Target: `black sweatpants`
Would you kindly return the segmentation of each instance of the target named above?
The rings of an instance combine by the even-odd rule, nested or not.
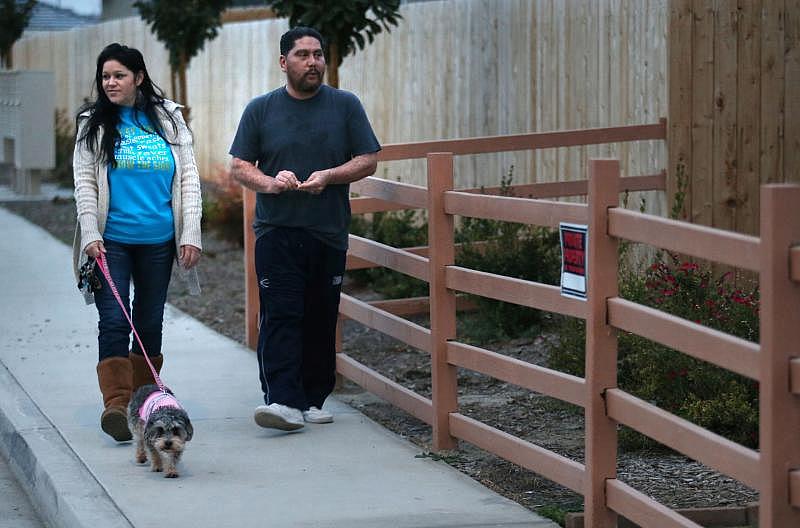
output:
[[[321,407],[335,386],[335,338],[339,303],[346,256],[346,251],[337,249],[322,242],[303,229],[278,227],[260,236],[255,244],[255,265],[259,287],[260,309],[260,327],[257,354],[265,404],[277,403],[305,411],[311,406]]]

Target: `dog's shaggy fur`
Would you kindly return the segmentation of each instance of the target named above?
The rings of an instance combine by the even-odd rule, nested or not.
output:
[[[135,441],[137,463],[142,464],[147,463],[147,454],[145,446],[150,453],[151,465],[151,470],[155,472],[164,471],[166,479],[178,477],[176,466],[179,461],[187,442],[193,437],[193,427],[186,412],[182,409],[167,407],[155,409],[149,417],[146,423],[139,416],[141,406],[152,393],[160,390],[157,385],[149,384],[138,388],[132,396],[128,408],[128,422]]]

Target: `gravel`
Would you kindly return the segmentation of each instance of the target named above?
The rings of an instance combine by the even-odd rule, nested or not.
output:
[[[567,511],[582,511],[582,497],[572,491],[464,442],[454,451],[436,454],[430,452],[431,427],[370,394],[346,380],[337,390],[337,396],[419,447],[420,455],[440,459],[485,485],[531,509],[554,507]],[[570,405],[480,374],[459,369],[459,412],[580,462],[584,459],[582,411]],[[679,508],[741,507],[757,501],[757,492],[703,465],[667,450],[620,452],[618,470],[621,480],[670,507]],[[203,291],[200,297],[189,296],[179,280],[173,280],[167,301],[219,332],[239,342],[244,342],[244,259],[241,247],[216,238],[206,230],[204,234],[204,251],[198,270]],[[425,397],[430,397],[429,357],[413,348],[352,321],[346,321],[343,328],[343,352]],[[75,214],[73,200],[59,199],[47,202],[6,202],[1,205],[41,226],[66,243],[71,244]],[[537,364],[544,364],[547,357],[547,335],[490,345],[493,351]],[[362,298],[370,294],[345,282],[345,292]]]

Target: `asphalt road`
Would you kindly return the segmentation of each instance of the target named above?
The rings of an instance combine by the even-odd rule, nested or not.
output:
[[[46,528],[39,518],[29,499],[16,480],[5,459],[0,455],[0,528]]]

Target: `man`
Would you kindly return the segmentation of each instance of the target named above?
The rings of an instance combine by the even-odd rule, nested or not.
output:
[[[289,431],[302,428],[305,423],[331,423],[334,416],[322,407],[335,384],[335,334],[350,222],[349,184],[375,173],[379,145],[359,100],[353,94],[322,85],[326,66],[321,35],[313,28],[295,27],[283,35],[280,42],[280,67],[286,75],[286,85],[252,100],[245,109],[230,151],[232,177],[244,186],[257,192],[255,219],[255,266],[259,283],[260,325],[257,353],[265,405],[256,407],[254,418],[259,426]]]

